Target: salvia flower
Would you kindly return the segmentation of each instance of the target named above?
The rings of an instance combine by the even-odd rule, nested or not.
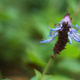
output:
[[[59,23],[58,25],[56,24],[54,25],[54,28],[50,28],[50,33],[49,34],[50,37],[52,37],[51,39],[48,39],[48,40],[43,40],[43,41],[41,41],[40,43],[48,43],[52,41],[58,36],[58,41],[56,42],[55,47],[54,47],[53,52],[54,52],[54,54],[59,54],[62,50],[65,49],[66,43],[69,42],[70,44],[72,44],[72,40],[75,40],[76,42],[80,42],[80,37],[79,36],[80,34],[76,32],[78,31],[79,28],[79,26],[77,25],[74,26],[74,25],[72,26],[71,19],[70,16],[69,16],[70,14],[66,14],[62,20]],[[75,29],[76,26],[76,29]],[[72,27],[71,26],[72,26]]]

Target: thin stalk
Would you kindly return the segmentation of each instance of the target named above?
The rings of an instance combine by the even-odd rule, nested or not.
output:
[[[53,60],[54,57],[56,57],[52,55],[50,59],[45,68],[42,74],[41,80],[42,79],[44,75],[45,75],[49,68]]]
[[[51,57],[50,59],[44,70],[42,74],[42,78],[48,70],[53,60]]]

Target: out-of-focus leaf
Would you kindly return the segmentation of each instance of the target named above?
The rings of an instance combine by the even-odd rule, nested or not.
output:
[[[52,76],[50,75],[43,75],[45,76],[41,79],[44,80],[51,80]]]
[[[73,73],[80,74],[80,62],[76,60],[70,58],[67,58],[63,59],[58,63],[57,67],[61,70],[69,71],[69,72]]]
[[[30,79],[31,80],[37,80],[37,77],[35,76]]]
[[[36,22],[35,26],[36,24],[35,28],[39,31],[37,32],[41,32],[40,33],[43,37],[47,37],[49,35],[48,31],[49,33],[49,29],[48,24],[45,24],[41,17],[39,17],[33,16],[36,18],[32,19]]]
[[[42,64],[44,66],[46,63],[38,56],[39,55],[35,53],[37,52],[33,52],[32,50],[32,52],[29,50],[27,50],[27,56],[30,61],[36,63],[41,66]]]
[[[80,53],[79,49],[74,45],[70,45],[69,42],[66,47],[66,49],[65,49],[61,52],[61,56],[66,57],[70,57],[75,58],[79,57]]]
[[[39,71],[35,70],[36,76],[31,79],[32,80],[51,80],[51,77],[53,76],[49,75],[44,75],[42,78],[42,75]]]
[[[53,75],[51,79],[49,80],[74,80],[76,79],[69,78],[65,76],[59,75]]]
[[[76,10],[78,4],[75,0],[71,1],[72,0],[66,0],[70,8],[74,11]]]
[[[38,80],[40,80],[42,75],[41,74],[39,71],[35,70],[36,75],[37,79]]]
[[[45,76],[41,79],[38,79],[37,76],[34,77],[29,80],[76,80],[65,76],[59,75],[51,75],[53,76],[47,75],[43,75]],[[35,73],[39,76],[39,75],[42,76],[38,73],[40,72]]]

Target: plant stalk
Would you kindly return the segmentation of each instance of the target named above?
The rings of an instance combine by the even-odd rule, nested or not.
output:
[[[41,80],[42,80],[43,76],[45,75],[49,68],[55,56],[52,55],[50,59],[45,68],[42,74]]]

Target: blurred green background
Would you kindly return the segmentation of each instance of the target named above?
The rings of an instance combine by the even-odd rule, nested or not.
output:
[[[53,42],[46,44],[40,44],[40,42],[43,38],[48,39],[49,31],[48,25],[53,28],[55,23],[59,23],[59,22],[64,16],[67,12],[69,12],[71,17],[72,17],[72,24],[78,24],[80,27],[80,0],[0,0],[0,71],[2,78],[9,78],[13,80],[28,80],[34,76],[35,76],[34,69],[36,69],[41,72],[42,72],[45,66],[49,60],[51,55],[53,54],[53,48],[57,40],[57,37]],[[61,52],[59,56],[58,54],[56,58],[53,62],[51,66],[51,67],[47,73],[48,75],[52,75],[52,80],[80,80],[80,43],[73,41],[73,43],[71,45],[68,43],[67,42],[66,49]],[[80,29],[78,32],[80,33]]]

